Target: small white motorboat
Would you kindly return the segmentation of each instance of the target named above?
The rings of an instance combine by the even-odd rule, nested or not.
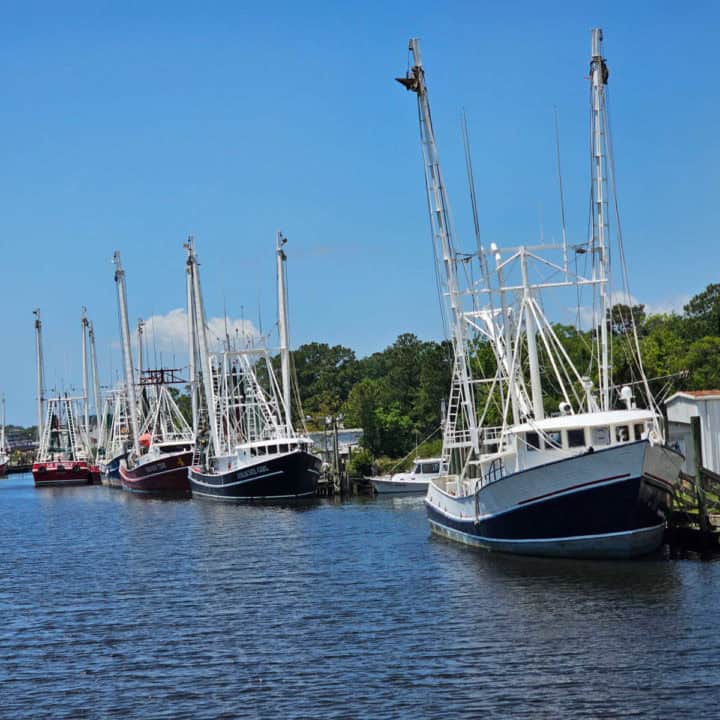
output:
[[[442,458],[427,458],[423,459],[416,459],[411,472],[398,473],[391,475],[370,478],[376,492],[380,494],[393,493],[410,493],[423,494],[427,492],[429,482],[448,473],[448,462]]]

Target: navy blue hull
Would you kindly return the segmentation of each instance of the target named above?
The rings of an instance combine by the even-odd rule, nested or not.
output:
[[[112,459],[109,463],[104,466],[104,469],[102,474],[105,479],[116,479],[119,481],[120,477],[119,470],[121,460],[125,459],[128,455],[124,454]]]
[[[426,506],[429,518],[434,523],[480,538],[504,540],[538,540],[579,537],[632,532],[657,526],[666,520],[671,498],[669,489],[641,477],[627,479],[598,487],[590,488],[547,499],[525,507],[516,507],[510,510],[479,521],[451,518],[430,505]]]
[[[321,463],[319,458],[309,453],[300,451],[277,457],[258,460],[255,464],[223,473],[210,474],[193,467],[190,473],[190,481],[193,497],[233,502],[260,500],[287,499],[309,497],[315,494]]]

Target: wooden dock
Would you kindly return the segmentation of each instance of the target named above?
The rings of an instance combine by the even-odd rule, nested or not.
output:
[[[703,458],[700,429],[700,421],[698,417],[691,417],[696,463],[696,471],[694,475],[681,472],[679,485],[675,494],[673,507],[668,524],[668,540],[672,551],[681,552],[685,549],[708,554],[720,553],[720,476],[703,466]]]

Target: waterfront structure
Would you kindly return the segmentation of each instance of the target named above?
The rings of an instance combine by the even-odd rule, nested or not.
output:
[[[467,133],[465,139],[477,247],[473,252],[459,253],[454,243],[418,40],[409,41],[414,65],[399,82],[416,94],[434,251],[449,317],[454,355],[453,377],[443,437],[443,456],[450,460],[450,473],[430,483],[426,502],[432,532],[471,546],[520,554],[586,557],[629,557],[651,552],[661,544],[682,457],[664,444],[661,417],[644,373],[632,316],[626,322],[631,331],[625,336],[644,407],[638,407],[632,387],[615,387],[611,377],[612,335],[608,329],[613,309],[610,292],[610,220],[614,183],[605,100],[608,71],[602,52],[602,30],[592,31],[590,88],[591,108],[592,232],[586,242],[568,245],[563,224],[563,243],[499,248],[481,245]],[[595,332],[591,371],[580,374],[544,313],[541,292],[573,288],[578,293],[591,290]],[[476,343],[490,344],[497,365],[493,377],[475,377],[471,357]],[[588,259],[585,271],[568,261],[569,253]],[[502,425],[489,428],[488,417],[498,407]],[[625,298],[630,296],[624,266],[620,278]],[[619,258],[623,261],[622,236],[616,231]]]
[[[703,458],[703,467],[720,475],[720,390],[678,391],[666,400],[665,404],[668,427],[668,442],[676,447],[684,456],[683,471],[691,475],[695,475],[697,467],[693,437],[691,417],[696,416],[700,418],[701,443]]]

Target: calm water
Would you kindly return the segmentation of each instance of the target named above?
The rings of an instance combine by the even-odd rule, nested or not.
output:
[[[0,481],[0,718],[288,718],[641,717],[720,717],[720,563],[657,560],[623,563],[587,563],[513,558],[470,551],[430,538],[420,498],[321,503],[300,509],[225,506],[194,501],[150,501],[103,487],[34,490],[29,475]]]

